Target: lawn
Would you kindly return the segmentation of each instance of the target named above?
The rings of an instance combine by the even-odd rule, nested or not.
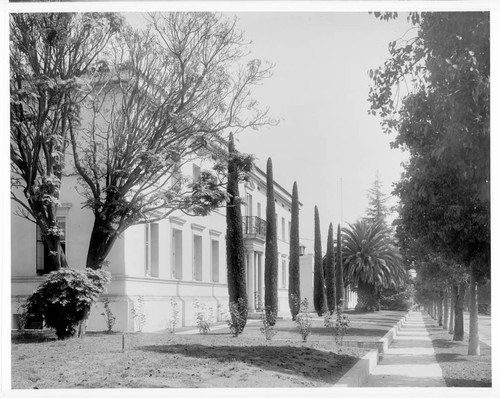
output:
[[[20,333],[14,333],[12,343],[12,389],[81,388],[158,388],[173,387],[178,388],[243,387],[328,387],[336,383],[368,350],[361,348],[338,346],[334,343],[332,330],[324,327],[322,318],[313,319],[312,335],[305,344],[291,319],[278,320],[276,327],[277,332],[272,341],[267,341],[260,331],[261,321],[249,321],[242,335],[237,338],[231,336],[227,328],[213,328],[209,335],[158,333],[125,333],[125,350],[122,352],[122,333],[89,332],[85,338],[57,341],[54,335],[47,331],[42,334],[42,338],[24,338]],[[348,313],[352,321],[346,340],[378,341],[405,313],[392,311],[364,314]],[[185,327],[181,332],[189,331]]]
[[[333,342],[266,341],[263,336],[256,338],[242,336],[235,338],[227,334],[189,335],[157,334],[147,333],[125,334],[125,351],[122,352],[122,334],[88,333],[84,339],[55,340],[41,341],[14,339],[12,346],[12,388],[30,389],[35,388],[108,388],[205,387],[323,387],[332,385],[367,352],[361,348],[337,347]]]
[[[429,330],[432,340],[433,347],[435,351],[437,360],[442,370],[447,387],[492,387],[492,381],[491,347],[483,343],[480,344],[481,352],[481,356],[473,356],[467,355],[468,345],[468,337],[467,334],[463,342],[453,341],[452,337],[447,330],[437,331],[433,330]]]

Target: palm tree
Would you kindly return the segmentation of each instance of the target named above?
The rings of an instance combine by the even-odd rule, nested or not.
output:
[[[370,223],[363,220],[349,225],[349,228],[343,228],[343,248],[345,279],[355,286],[357,285],[358,302],[355,310],[365,311],[379,310],[380,288],[397,287],[403,284],[405,272],[403,261],[390,230],[382,221]]]

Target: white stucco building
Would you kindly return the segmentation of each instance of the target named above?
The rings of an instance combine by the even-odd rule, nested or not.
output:
[[[172,309],[170,300],[174,298],[178,302],[179,316],[179,326],[195,325],[194,306],[196,300],[212,310],[215,320],[222,320],[223,313],[227,311],[228,301],[225,234],[226,230],[225,209],[221,208],[204,217],[188,216],[178,213],[158,222],[132,226],[117,240],[107,258],[112,279],[105,295],[110,301],[110,307],[116,318],[115,330],[133,331],[138,329],[131,311],[141,298],[144,302],[143,312],[147,317],[142,331],[153,331],[167,328]],[[249,182],[240,185],[240,194],[246,202],[242,209],[246,256],[247,286],[250,314],[263,308],[266,195],[266,174],[258,168],[253,169]],[[44,280],[44,248],[35,224],[15,215],[17,204],[12,201],[12,303],[13,327],[16,327],[16,314],[18,305]],[[77,182],[75,176],[69,176],[64,179],[60,197],[61,205],[58,209],[58,219],[64,231],[63,247],[70,267],[84,269],[93,218],[92,211],[82,208],[83,197],[76,190]],[[291,217],[291,194],[276,182],[274,188],[278,238],[279,266],[278,291],[280,316],[289,316],[288,295],[288,270],[289,240]],[[88,330],[106,330],[102,302],[92,309],[88,324]],[[203,165],[195,163],[188,165],[195,176]]]

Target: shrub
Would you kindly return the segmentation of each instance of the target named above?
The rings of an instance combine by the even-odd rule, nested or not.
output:
[[[110,282],[110,274],[102,270],[93,270],[88,268],[83,271],[66,268],[62,268],[48,274],[47,278],[26,301],[26,311],[30,314],[42,316],[46,327],[54,328],[58,339],[63,339],[71,337],[76,333],[79,323],[86,319],[91,307],[96,301],[99,296],[105,289],[106,284]]]
[[[173,298],[170,299],[170,304],[172,309],[171,314],[169,321],[168,329],[170,333],[175,333],[178,322],[179,314],[178,303],[176,302],[178,301]]]
[[[116,318],[112,312],[109,306],[109,302],[110,303],[108,298],[103,298],[104,312],[100,314],[103,315],[107,325],[107,331],[108,333],[112,332],[113,327],[116,321]]]
[[[17,312],[18,318],[18,328],[20,331],[24,331],[27,321],[28,314],[26,310],[26,303],[22,303],[20,299],[18,298],[17,300],[18,304],[16,312]]]
[[[304,342],[305,342],[311,333],[312,317],[309,313],[308,302],[307,298],[304,298],[300,304],[300,310],[296,318],[296,324],[302,337]]]
[[[136,325],[138,331],[141,332],[145,324],[147,319],[147,315],[144,311],[144,298],[143,296],[139,296],[137,302],[137,306],[134,301],[132,306],[131,313]]]
[[[213,322],[213,312],[212,308],[208,308],[208,315],[205,304],[199,303],[198,300],[194,300],[196,324],[198,328],[200,334],[206,334],[209,332]]]
[[[344,303],[340,302],[336,310],[336,314],[335,319],[332,314],[327,314],[325,317],[325,326],[333,328],[335,341],[337,345],[341,344],[345,335],[350,327],[350,321],[348,316],[343,313],[343,304]]]
[[[229,311],[230,315],[226,322],[227,322],[229,328],[231,333],[235,337],[242,333],[246,324],[246,318],[242,314],[248,314],[247,305],[247,301],[239,297],[238,302],[234,302],[230,303],[229,307]]]
[[[411,307],[413,302],[410,289],[405,290],[397,293],[394,289],[384,289],[381,296],[380,301],[380,308],[383,310],[408,311]]]
[[[260,329],[260,330],[264,335],[266,339],[267,340],[272,340],[272,339],[277,332],[274,330],[274,326],[276,322],[276,317],[274,313],[271,309],[272,308],[266,308],[266,311],[261,315],[261,319],[263,323],[263,325]]]

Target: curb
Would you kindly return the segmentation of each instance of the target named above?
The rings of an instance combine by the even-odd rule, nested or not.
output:
[[[409,314],[409,312],[406,314],[381,338],[378,343],[381,344],[381,349],[379,349],[380,354],[384,354],[387,350],[397,335],[397,332],[401,329],[405,322]]]
[[[376,343],[377,349],[371,350],[352,367],[333,387],[341,388],[354,387],[361,387],[367,380],[373,370],[377,365],[379,361],[379,356],[385,353],[396,336],[398,331],[402,328],[409,314],[409,311]]]
[[[345,374],[341,378],[333,387],[338,388],[357,387],[361,387],[366,381],[371,373],[378,363],[378,350],[371,350],[363,357]]]

